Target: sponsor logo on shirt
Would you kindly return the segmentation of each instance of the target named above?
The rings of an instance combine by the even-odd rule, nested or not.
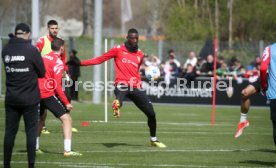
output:
[[[131,60],[126,59],[128,58],[124,58],[123,57],[122,62],[126,64],[127,63],[134,65],[135,67],[139,67],[137,66],[139,65]]]
[[[56,64],[54,67],[54,71],[57,75],[58,74],[63,71],[64,68],[63,63],[60,59],[57,59]]]
[[[12,56],[6,55],[4,59],[5,62],[8,63],[15,61],[25,61],[25,56]]]
[[[43,57],[49,59],[49,60],[53,60],[53,57],[48,55],[44,55]]]
[[[6,66],[6,72],[9,73],[10,71],[10,67],[8,66]]]
[[[10,56],[8,55],[7,54],[4,58],[5,63],[9,63],[10,61]]]
[[[28,67],[24,68],[14,68],[7,66],[5,68],[7,73],[12,73],[17,72],[15,73],[25,72],[29,72],[29,68]]]
[[[25,56],[12,56],[11,58],[11,62],[16,61],[25,61]]]

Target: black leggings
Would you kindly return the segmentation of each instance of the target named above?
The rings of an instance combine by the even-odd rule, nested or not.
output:
[[[148,120],[148,126],[150,130],[150,135],[151,137],[155,137],[156,135],[156,118],[154,110],[151,102],[144,91],[142,91],[136,88],[120,87],[121,88],[115,87],[114,94],[115,92],[116,99],[118,99],[120,103],[120,107],[122,107],[123,103],[123,99],[124,101],[126,97],[133,101],[136,106],[147,116]]]

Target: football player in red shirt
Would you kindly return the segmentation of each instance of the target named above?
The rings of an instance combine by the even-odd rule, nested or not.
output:
[[[59,29],[57,21],[53,20],[49,20],[47,24],[48,28],[47,27],[48,33],[48,34],[44,36],[40,37],[36,43],[36,46],[41,53],[42,57],[43,56],[51,52],[52,51],[51,47],[51,43],[55,37],[56,38],[58,35]],[[67,71],[68,70],[66,64],[66,51],[63,52],[61,56],[61,59],[65,66],[65,71]]]
[[[55,37],[56,38],[57,38],[59,30],[58,23],[56,20],[49,20],[47,24],[47,26],[48,34],[39,38],[36,44],[36,46],[41,53],[42,57],[43,56],[51,52],[52,51],[51,47],[51,43]],[[64,69],[66,73],[68,70],[68,68],[66,64],[66,50],[64,46],[64,51],[60,56],[62,61],[64,65]],[[44,123],[42,131],[43,134],[48,134],[51,132],[46,128],[45,123]],[[73,132],[77,132],[78,131],[76,128],[72,128]],[[47,112],[45,112],[45,115],[47,115]]]
[[[62,122],[64,138],[64,156],[78,156],[83,155],[79,153],[71,151],[72,127],[72,119],[69,112],[74,107],[70,103],[62,89],[62,76],[64,69],[64,65],[59,56],[64,52],[64,41],[56,37],[51,44],[52,52],[49,53],[43,56],[44,65],[46,70],[46,74],[45,74],[44,78],[39,79],[39,86],[41,99],[40,104],[40,117],[37,144],[36,148],[39,154],[41,151],[39,148],[39,138],[43,125],[45,118],[45,109],[50,110],[55,116],[57,118]]]
[[[165,148],[167,146],[161,142],[159,142],[156,136],[156,116],[151,102],[144,91],[141,90],[141,78],[139,72],[140,65],[142,64],[144,55],[142,51],[138,47],[139,35],[137,30],[132,28],[128,30],[127,40],[124,44],[116,46],[101,56],[87,60],[81,62],[81,66],[96,65],[113,58],[115,63],[115,70],[116,74],[115,85],[115,91],[114,91],[116,98],[113,102],[112,105],[115,117],[120,117],[120,108],[122,107],[124,98],[128,98],[133,101],[138,108],[147,116],[148,120],[148,124],[150,131],[150,145],[161,148]]]

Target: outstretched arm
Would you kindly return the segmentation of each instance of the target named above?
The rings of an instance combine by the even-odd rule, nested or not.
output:
[[[117,50],[115,47],[113,48],[107,52],[105,53],[101,56],[94,58],[82,61],[81,61],[80,65],[83,66],[95,65],[103,63],[103,62],[115,57],[117,54]]]

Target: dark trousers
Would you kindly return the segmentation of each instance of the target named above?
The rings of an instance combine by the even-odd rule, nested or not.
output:
[[[73,83],[71,87],[70,86],[71,99],[74,100],[78,101],[78,88],[75,88],[76,83],[78,79],[76,77],[76,80],[73,80]]]
[[[115,87],[114,94],[115,92],[116,99],[118,99],[120,103],[121,108],[123,104],[123,100],[126,98],[128,98],[133,101],[136,106],[147,116],[148,120],[148,126],[150,130],[150,135],[151,137],[155,137],[156,135],[156,116],[151,102],[147,96],[145,92],[135,88],[132,88],[124,87],[121,88]]]
[[[10,163],[16,135],[18,131],[20,121],[22,114],[24,120],[26,137],[27,141],[27,148],[28,158],[29,168],[33,168],[35,163],[36,149],[37,125],[38,127],[38,104],[34,105],[26,106],[18,106],[6,104],[5,105],[6,114],[5,125],[4,149],[4,168],[10,168]]]

